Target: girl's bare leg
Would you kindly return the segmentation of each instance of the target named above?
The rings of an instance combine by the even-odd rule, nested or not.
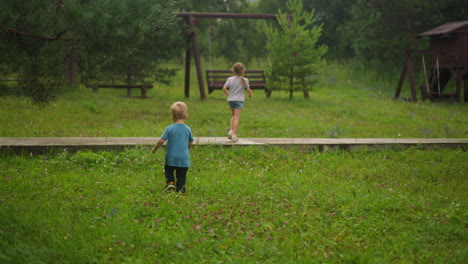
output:
[[[232,132],[232,135],[237,135],[238,128],[239,126],[240,116],[242,109],[231,109],[232,113],[230,128]]]

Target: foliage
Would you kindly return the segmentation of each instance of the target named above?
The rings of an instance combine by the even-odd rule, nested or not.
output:
[[[322,30],[321,26],[314,25],[314,13],[308,13],[303,11],[301,0],[289,0],[287,6],[291,16],[286,13],[279,12],[277,16],[280,29],[278,29],[273,26],[265,26],[266,32],[269,39],[267,46],[269,52],[270,62],[268,69],[268,77],[269,87],[273,90],[285,90],[290,92],[290,98],[292,98],[293,91],[310,91],[317,80],[317,74],[320,74],[325,66],[325,62],[322,57],[326,54],[327,48],[322,45],[318,46],[317,42]]]
[[[323,25],[323,32],[318,43],[330,47],[326,58],[343,61],[356,58],[364,62],[371,60],[387,65],[396,65],[401,66],[402,55],[401,48],[414,47],[426,44],[427,39],[416,40],[417,34],[421,33],[444,23],[452,21],[463,21],[468,17],[468,10],[464,0],[436,0],[432,1],[416,0],[398,0],[394,1],[376,0],[304,0],[304,11],[309,12],[314,9],[317,22]],[[272,0],[259,0],[257,7],[259,12],[275,12],[279,9],[284,9],[286,1]],[[372,69],[374,65],[371,65],[367,68]]]
[[[55,98],[57,93],[51,91],[61,88],[65,77],[71,84],[76,80],[76,72],[80,72],[85,80],[125,80],[126,75],[140,81],[158,72],[157,65],[171,57],[177,52],[176,37],[179,32],[173,26],[176,18],[172,14],[175,9],[175,2],[171,0],[126,0],[112,1],[108,0],[88,1],[69,0],[61,1],[6,0],[1,2],[0,15],[0,58],[2,62],[0,76],[15,77],[21,80],[19,88],[20,94],[28,96],[35,102],[43,103]]]
[[[359,0],[350,8],[351,15],[351,19],[344,24],[339,30],[341,35],[345,36],[348,40],[356,55],[361,59],[365,61],[373,60],[378,61],[383,61],[387,64],[401,64],[402,50],[409,47],[419,47],[423,46],[427,43],[427,39],[418,40],[417,35],[421,33],[446,22],[466,19],[466,4],[461,0],[450,1],[400,0],[394,1],[374,0],[376,1]],[[449,6],[454,10],[459,9],[458,13],[456,12],[446,12]]]
[[[0,213],[0,259],[2,263],[283,263],[461,263],[467,258],[466,250],[467,172],[465,151],[453,149],[421,150],[416,148],[405,150],[338,152],[306,152],[270,147],[225,148],[213,146],[192,148],[192,166],[188,172],[187,194],[163,193],[164,179],[162,171],[164,152],[151,155],[149,148],[144,147],[116,152],[87,152],[40,156],[1,156],[0,161]]]
[[[304,4],[304,9],[307,11],[315,10],[315,16],[317,23],[321,24],[323,27],[322,33],[318,41],[319,44],[323,44],[327,46],[329,50],[326,55],[327,59],[331,59],[343,61],[351,59],[355,56],[351,48],[349,36],[354,34],[341,34],[349,32],[340,32],[340,29],[344,27],[345,23],[349,22],[352,18],[350,11],[356,0],[303,0]]]
[[[264,58],[267,53],[265,49],[266,39],[262,24],[263,20],[251,19],[232,19],[234,18],[216,19],[205,18],[197,22],[196,28],[199,47],[202,56],[206,57],[208,62],[207,68],[212,67],[211,58],[223,58],[229,61],[228,65],[232,65],[233,62],[240,61],[248,63],[258,58]],[[250,2],[245,0],[224,1],[200,0],[198,1],[187,1],[183,6],[187,8],[183,11],[198,12],[227,13],[254,13],[259,10],[253,8]]]
[[[239,2],[243,3],[246,0],[240,0],[242,1],[236,0],[232,1],[216,0],[182,0],[182,6],[184,7],[184,11],[189,12],[229,12],[233,6],[236,7]]]
[[[175,10],[174,1],[158,0],[146,0],[130,1],[124,0],[117,5],[114,0],[110,2],[103,1],[94,3],[92,9],[105,10],[109,13],[103,16],[100,12],[92,12],[88,13],[89,18],[80,25],[85,39],[90,41],[84,44],[79,56],[85,67],[86,71],[84,77],[93,80],[107,81],[112,80],[119,82],[127,81],[136,82],[152,81],[169,82],[168,76],[173,76],[175,72],[160,67],[162,63],[172,58],[182,47],[180,39],[180,29],[175,27],[176,19],[173,14]],[[148,76],[153,79],[147,80]]]
[[[258,9],[260,13],[277,13],[279,9],[280,10],[284,10],[287,9],[286,2],[287,4],[287,1],[281,0],[259,0],[256,8]]]
[[[252,61],[256,58],[265,58],[267,54],[265,47],[267,39],[265,33],[263,30],[263,21],[248,19],[222,19],[210,24],[209,31],[211,50],[209,55],[216,57],[220,57],[224,58],[232,63],[239,61],[244,63],[248,63]]]

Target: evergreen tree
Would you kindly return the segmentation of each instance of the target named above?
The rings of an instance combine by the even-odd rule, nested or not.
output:
[[[319,40],[319,44],[323,44],[328,47],[327,58],[332,59],[346,59],[351,58],[353,54],[348,36],[344,37],[339,32],[340,28],[342,28],[345,23],[351,19],[351,8],[357,0],[304,0],[304,8],[306,11],[315,10],[316,23],[323,24],[323,29],[322,34]]]
[[[179,20],[174,14],[176,9],[175,0],[45,0],[41,1],[29,0],[1,0],[0,8],[0,78],[17,77],[20,81],[18,93],[29,97],[35,102],[41,104],[53,99],[58,95],[66,80],[72,83],[76,81],[76,72],[86,83],[92,80],[107,81],[124,81],[129,75],[133,78],[143,80],[151,77],[161,80],[167,80],[167,71],[158,71],[158,65],[172,56],[177,51],[174,47],[183,42],[178,39],[181,30],[173,25]]]
[[[269,86],[272,90],[284,90],[289,91],[291,100],[294,91],[303,91],[306,98],[308,97],[308,91],[310,91],[316,81],[317,76],[325,66],[325,61],[323,57],[327,51],[327,47],[322,45],[316,45],[321,34],[322,26],[314,25],[314,12],[307,13],[303,11],[303,5],[301,0],[288,0],[287,7],[291,15],[279,11],[277,16],[278,20],[279,28],[273,26],[265,25],[266,31],[269,41],[267,45],[267,49],[269,53],[270,63],[268,68],[267,75]]]

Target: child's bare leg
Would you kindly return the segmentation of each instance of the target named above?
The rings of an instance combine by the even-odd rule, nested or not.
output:
[[[231,123],[231,127],[232,135],[237,135],[237,133],[239,125],[241,110],[243,109],[231,109],[232,113]]]

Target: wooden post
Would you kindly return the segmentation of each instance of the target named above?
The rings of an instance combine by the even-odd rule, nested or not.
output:
[[[417,100],[417,96],[416,92],[414,75],[412,59],[412,54],[409,54],[409,56],[407,62],[408,62],[407,69],[408,69],[410,85],[412,97],[412,101],[416,102]]]
[[[127,85],[129,85],[130,87],[131,83],[131,78],[132,78],[130,73],[127,73],[127,79],[126,77],[127,81],[126,79]],[[127,88],[127,97],[131,97],[131,88]]]
[[[468,74],[467,74],[464,80],[464,101],[465,103],[468,102]]]
[[[405,61],[405,63],[401,72],[400,77],[395,94],[394,98],[398,98],[400,95],[402,87],[406,75],[408,72],[409,78],[410,86],[412,97],[411,101],[412,101],[416,102],[417,100],[416,90],[415,85],[414,74],[412,62],[412,51],[406,48],[405,52],[406,56]]]
[[[201,67],[200,54],[198,46],[198,42],[196,33],[194,17],[190,14],[187,18],[192,30],[192,47],[194,54],[195,66],[196,66],[198,81],[201,99],[204,100],[206,99],[205,91],[204,89],[203,76]]]
[[[145,99],[146,97],[147,99],[147,89],[145,85],[143,85],[141,89],[141,98]]]
[[[405,62],[401,72],[399,81],[397,87],[394,97],[394,98],[398,98],[400,96],[401,90],[406,74],[408,66],[409,54],[408,50],[406,50],[405,55],[406,53]]]
[[[459,102],[461,101],[461,82],[463,81],[463,77],[468,73],[468,69],[462,69],[464,68],[456,70],[456,74],[454,76],[456,79],[456,101]],[[466,101],[467,83],[468,79],[466,77],[464,80],[465,85],[464,89],[465,103]]]
[[[185,98],[189,98],[190,94],[190,67],[191,69],[190,63],[191,51],[190,44],[191,40],[191,36],[189,36],[188,41],[188,45],[186,50],[186,54],[185,73],[185,87],[184,91],[185,95]]]

